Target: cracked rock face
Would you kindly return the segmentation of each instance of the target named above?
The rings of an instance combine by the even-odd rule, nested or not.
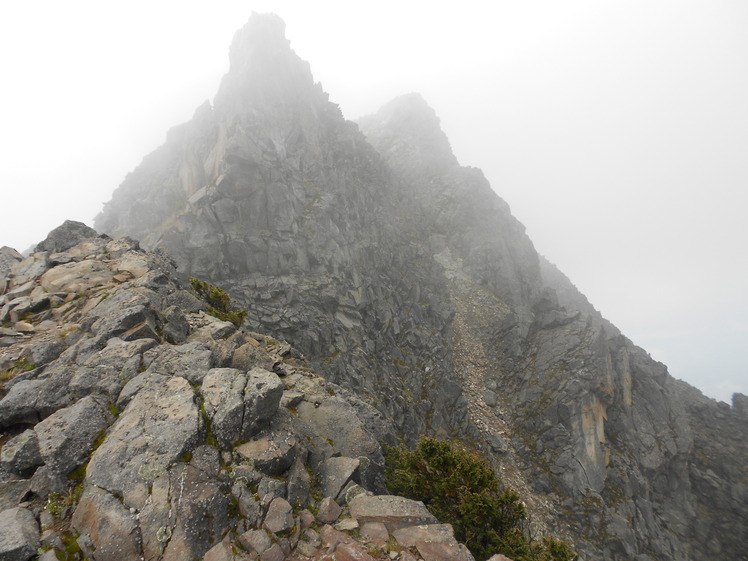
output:
[[[245,440],[256,434],[259,430],[277,411],[283,391],[283,385],[279,377],[273,373],[257,367],[245,373],[231,368],[211,369],[203,381],[202,392],[205,399],[205,407],[208,417],[211,421],[215,436],[221,446],[227,446],[236,441]]]

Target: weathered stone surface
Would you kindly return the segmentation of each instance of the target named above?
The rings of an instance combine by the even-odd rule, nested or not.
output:
[[[134,341],[126,341],[117,337],[112,337],[107,342],[105,347],[99,351],[77,361],[82,365],[74,373],[69,386],[78,396],[97,390],[104,395],[118,396],[125,385],[140,372],[143,353],[158,343],[151,338],[141,339]]]
[[[143,357],[143,363],[149,371],[171,376],[180,376],[195,384],[200,384],[212,366],[211,353],[210,349],[200,343],[192,342],[177,346],[169,347],[162,346],[146,352]]]
[[[36,555],[39,544],[39,530],[38,525],[32,513],[24,508],[12,508],[0,512],[0,558],[4,561],[27,561]]]
[[[239,540],[242,545],[249,550],[254,550],[256,553],[261,554],[272,546],[272,539],[265,529],[256,529],[254,530],[250,530],[239,536]]]
[[[118,336],[126,340],[132,340],[143,337],[159,339],[153,336],[156,332],[157,320],[152,305],[155,294],[144,288],[132,288],[118,291],[112,296],[103,300],[90,312],[99,318],[90,328],[93,333],[105,339]]]
[[[255,343],[248,342],[242,345],[234,352],[231,367],[246,371],[257,367],[269,371],[273,371],[274,367],[279,361],[273,357]]]
[[[22,285],[36,279],[45,272],[50,265],[49,260],[49,254],[46,252],[35,253],[24,259],[11,265],[10,275],[12,279],[9,286],[14,287]]]
[[[265,551],[260,555],[260,561],[283,561],[286,557],[285,553],[280,545],[276,543],[272,545]]]
[[[324,524],[331,524],[338,519],[342,511],[341,507],[336,503],[334,498],[327,496],[320,503],[317,515],[317,519]]]
[[[498,398],[495,392],[489,390],[485,390],[482,396],[485,403],[490,407],[495,407],[498,403]]]
[[[219,480],[193,466],[179,463],[170,468],[168,472],[156,478],[153,483],[150,499],[140,511],[140,522],[144,554],[147,559],[161,558],[165,560],[177,561],[202,557],[212,546],[221,541],[225,531],[236,522],[229,513],[230,501]]]
[[[103,432],[113,420],[113,416],[106,406],[91,396],[87,396],[69,407],[57,411],[38,424],[34,430],[37,436],[40,454],[50,471],[61,476],[67,474],[84,463],[91,452],[94,444]]]
[[[308,504],[310,495],[311,483],[311,476],[307,470],[306,465],[306,454],[303,456],[297,455],[290,470],[289,469],[287,492],[287,499],[289,503],[295,506],[303,506]]]
[[[66,365],[59,365],[45,370],[45,377],[40,379],[24,379],[13,384],[7,394],[0,402],[0,427],[6,427],[16,424],[24,423],[32,425],[45,418],[55,411],[72,403],[75,398],[67,391],[72,372],[71,368]]]
[[[205,400],[205,409],[211,421],[216,437],[222,445],[226,446],[237,440],[247,439],[257,433],[262,426],[274,415],[278,408],[283,390],[283,384],[275,374],[259,369],[254,369],[245,374],[237,369],[212,369],[205,377],[201,390]],[[288,467],[293,459],[291,456],[284,469]],[[264,450],[272,450],[269,445]],[[257,445],[249,444],[251,448]]]
[[[23,432],[15,436],[3,445],[0,455],[0,468],[13,472],[17,474],[22,474],[38,466],[42,465],[43,461],[39,451],[39,443],[34,429],[28,429]]]
[[[395,530],[393,536],[397,542],[404,547],[415,547],[418,542],[456,542],[453,529],[450,524],[429,524],[425,525],[419,525],[409,526]]]
[[[5,289],[8,275],[13,265],[23,260],[23,256],[16,250],[7,246],[2,246],[0,249],[0,293],[3,293]]]
[[[335,528],[338,530],[347,532],[352,531],[359,529],[359,522],[355,519],[346,517],[341,520],[335,524]]]
[[[62,225],[52,230],[43,241],[38,244],[34,250],[36,252],[47,251],[51,253],[65,251],[77,245],[88,238],[97,237],[98,233],[93,229],[81,222],[66,220]]]
[[[233,549],[234,549],[230,541],[226,538],[206,552],[203,558],[203,561],[234,561],[238,558],[234,553]]]
[[[360,525],[360,531],[363,538],[368,542],[376,544],[387,544],[389,537],[389,533],[385,525],[381,522],[367,522]]]
[[[21,503],[31,490],[31,481],[26,479],[11,479],[0,482],[0,511],[8,509],[14,508]]]
[[[84,260],[86,261],[75,262],[59,265],[47,271],[40,279],[41,286],[48,292],[82,293],[89,289],[110,283],[113,275],[109,268],[102,262],[94,260]]]
[[[462,544],[454,542],[426,541],[421,541],[416,544],[417,549],[424,561],[474,561],[474,558],[468,549]]]
[[[170,343],[177,345],[182,343],[186,340],[190,330],[188,321],[183,311],[179,307],[171,306],[164,310],[163,316],[164,320],[163,335],[164,339]]]
[[[357,543],[342,543],[335,550],[334,556],[337,561],[374,561],[374,560],[363,547],[363,546]]]
[[[358,415],[358,411],[351,402],[336,396],[316,399],[308,395],[297,407],[298,417],[318,434],[331,444],[333,453],[352,458],[366,457],[370,460],[365,469],[358,468],[363,487],[376,492],[384,492],[383,467],[384,462],[379,444],[371,432],[364,426],[362,418]],[[347,431],[341,431],[339,427],[347,427]]]
[[[293,510],[290,504],[284,498],[275,498],[270,504],[263,525],[269,532],[276,534],[284,532],[291,529],[294,525]]]
[[[232,494],[236,499],[240,514],[250,525],[255,526],[260,523],[262,514],[262,506],[259,499],[247,488],[246,484],[237,483],[232,486]]]
[[[339,544],[353,543],[356,540],[350,535],[337,530],[329,525],[324,525],[319,532],[321,542],[324,547],[331,551],[336,549]]]
[[[350,515],[357,519],[361,525],[370,522],[381,522],[391,532],[403,527],[426,524],[437,524],[438,520],[428,511],[422,502],[412,500],[397,496],[385,495],[373,496],[359,495],[350,502]]]
[[[325,460],[318,468],[321,491],[324,496],[337,499],[342,490],[349,481],[357,476],[357,472],[360,464],[359,460],[354,458],[338,457],[333,457]]]
[[[124,497],[125,504],[140,509],[148,496],[148,486],[158,477],[166,473],[168,467],[178,460],[181,456],[196,447],[201,429],[194,391],[184,378],[174,377],[145,387],[136,394],[109,431],[106,439],[93,455],[87,469],[87,482]]]
[[[252,461],[255,467],[261,472],[268,475],[279,475],[287,471],[292,464],[295,457],[297,443],[295,438],[292,434],[268,431],[264,436],[260,436],[236,447],[235,451],[242,456]]]
[[[117,409],[121,411],[125,409],[134,396],[143,389],[156,385],[160,385],[165,384],[169,377],[165,375],[150,371],[146,371],[134,376],[122,389],[116,402]]]
[[[95,561],[120,561],[124,559],[140,559],[142,548],[141,541],[141,535],[136,516],[125,507],[122,502],[110,493],[96,486],[88,486],[81,497],[72,519],[72,527],[84,538],[78,542],[90,543],[95,553]],[[94,552],[88,552],[89,557]]]
[[[284,386],[283,383],[278,376],[261,368],[254,368],[247,373],[247,386],[245,390],[245,400],[248,405],[249,422],[250,426],[258,427],[272,417],[278,409]],[[246,419],[244,424],[247,425]]]

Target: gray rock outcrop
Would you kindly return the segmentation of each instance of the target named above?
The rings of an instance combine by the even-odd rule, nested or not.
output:
[[[94,238],[99,235],[94,229],[81,222],[66,220],[64,223],[50,232],[45,240],[36,245],[34,252],[42,252],[59,253],[64,252],[89,238]]]
[[[351,467],[366,463],[368,478],[356,476],[357,484],[376,492],[383,489],[383,456],[378,441],[395,439],[391,428],[372,407],[312,371],[299,353],[288,344],[254,332],[223,328],[226,322],[205,314],[205,309],[165,255],[142,251],[131,240],[94,238],[67,249],[66,263],[40,259],[37,253],[10,268],[24,273],[19,281],[11,273],[3,279],[14,300],[19,291],[33,295],[44,291],[50,278],[66,278],[54,286],[49,306],[29,311],[23,321],[35,329],[28,334],[12,336],[5,347],[0,405],[3,433],[0,454],[0,552],[4,558],[28,560],[38,555],[40,545],[62,555],[75,548],[92,561],[123,559],[176,560],[191,558],[250,558],[245,542],[264,558],[285,559],[299,542],[300,511],[320,504],[321,482],[337,465],[336,488],[352,479]],[[174,344],[161,328],[177,308],[184,320],[183,339]],[[332,428],[306,409],[307,402],[313,410],[330,411],[340,433],[353,431],[336,444],[326,436]],[[132,330],[133,314],[155,328]],[[55,342],[55,353],[30,352]],[[46,356],[41,365],[30,364],[28,356]],[[261,547],[257,532],[266,534],[269,546]],[[358,454],[357,458],[339,457],[343,451]],[[225,366],[241,363],[243,370]],[[68,276],[75,269],[81,276]]]

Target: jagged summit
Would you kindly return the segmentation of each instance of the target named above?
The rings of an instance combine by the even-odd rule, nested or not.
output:
[[[459,165],[453,153],[448,139],[440,126],[440,121],[435,112],[419,93],[409,93],[394,99],[383,106],[376,114],[361,118],[358,122],[367,136],[384,151],[408,168],[418,167],[421,171],[430,170],[436,175]]]
[[[266,14],[253,13],[248,23],[235,34],[229,51],[230,71],[224,78],[215,99],[215,110],[226,113],[242,113],[257,105],[276,104],[302,99],[310,94],[314,86],[312,74],[308,63],[300,59],[290,47],[290,42],[285,36],[285,24],[280,17],[272,13]],[[316,95],[321,94],[321,88],[317,88]]]

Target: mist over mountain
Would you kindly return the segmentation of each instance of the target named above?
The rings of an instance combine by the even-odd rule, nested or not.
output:
[[[203,375],[181,373],[167,355],[197,332],[190,368],[199,355],[205,370],[241,366],[239,350],[286,341],[310,367],[354,403],[356,422],[366,428],[364,450],[352,446],[335,452],[346,457],[371,456],[378,465],[376,438],[415,444],[422,434],[452,439],[482,450],[505,481],[522,491],[538,531],[568,537],[585,560],[745,559],[748,508],[748,398],[736,393],[732,405],[717,403],[671,374],[603,317],[562,272],[538,254],[524,228],[478,169],[459,165],[435,112],[419,93],[405,93],[356,123],[346,120],[287,40],[283,21],[275,14],[256,15],[233,37],[229,68],[214,99],[197,108],[192,119],[169,130],[166,141],[127,176],[93,224],[99,233],[136,242],[88,242],[78,249],[41,245],[30,259],[5,251],[3,313],[17,337],[23,310],[36,314],[35,287],[60,275],[62,266],[129,287],[78,310],[81,331],[91,330],[91,341],[35,361],[44,366],[17,380],[0,402],[0,425],[13,432],[74,405],[75,391],[53,399],[65,358],[96,356],[113,336],[127,340],[127,359],[145,366],[146,346],[156,344],[147,368],[137,390],[109,379],[105,388],[131,419],[137,419],[127,400],[152,408],[151,388],[171,387],[180,400],[179,412],[189,418],[194,391],[209,403],[215,389]],[[160,528],[162,512],[148,506],[161,487],[124,482],[105,467],[105,453],[97,453],[86,474],[84,497],[74,516],[79,531],[95,539],[97,520],[114,519],[119,495],[135,510],[149,513],[138,531]],[[272,339],[244,334],[224,343],[226,325],[194,323],[201,308],[180,291],[176,271],[220,285],[248,314],[243,326]],[[106,451],[127,440],[101,404],[90,404],[107,434]],[[164,470],[203,436],[198,426],[172,450]],[[150,478],[173,492],[177,487],[176,471]],[[46,384],[51,388],[24,410],[23,397]],[[153,542],[151,559],[170,558]],[[289,419],[268,416],[276,431]],[[87,392],[87,378],[79,378],[76,392]],[[187,305],[183,322],[171,307]],[[295,373],[298,388],[311,384]],[[227,374],[211,370],[211,381]],[[125,315],[104,315],[104,307]],[[373,479],[367,488],[382,492]],[[155,254],[139,255],[140,246]]]
[[[745,451],[743,443],[718,428],[722,414],[743,428],[746,422],[737,406],[725,410],[669,376],[668,371],[604,320],[564,276],[540,259],[521,226],[478,169],[460,167],[432,109],[417,93],[397,98],[356,125],[345,120],[285,39],[282,22],[274,16],[255,16],[233,41],[230,70],[212,104],[199,108],[192,121],[171,130],[167,141],[124,181],[95,223],[99,231],[138,238],[148,247],[164,247],[186,273],[208,277],[228,290],[250,310],[249,324],[287,339],[333,380],[368,399],[394,423],[408,443],[424,432],[471,439],[491,453],[496,438],[509,444],[496,455],[539,495],[554,497],[582,551],[599,558],[681,558],[737,552],[745,541],[741,500],[727,489],[745,489],[745,477],[730,469],[715,480],[710,474],[727,458],[700,454],[699,443]],[[719,546],[709,546],[707,535],[721,535]],[[705,477],[717,487],[707,492]],[[724,435],[712,441],[705,433]]]

